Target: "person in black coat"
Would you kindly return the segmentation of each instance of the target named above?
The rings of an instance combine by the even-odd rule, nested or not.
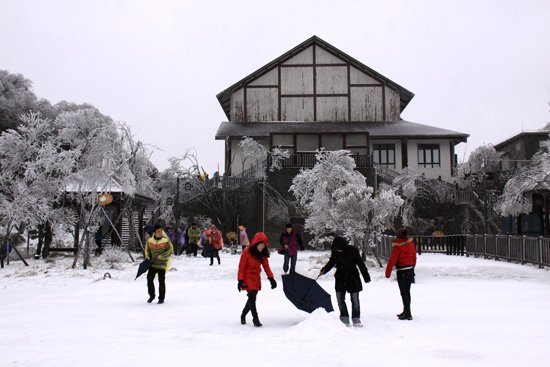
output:
[[[347,326],[351,325],[345,299],[346,292],[350,292],[352,313],[352,321],[354,326],[361,327],[360,313],[359,292],[363,289],[361,280],[359,276],[360,271],[366,284],[371,280],[366,266],[359,253],[358,249],[349,245],[346,239],[336,235],[331,246],[331,256],[329,261],[320,271],[319,276],[323,275],[330,271],[336,265],[335,282],[336,296],[340,313],[340,320]]]

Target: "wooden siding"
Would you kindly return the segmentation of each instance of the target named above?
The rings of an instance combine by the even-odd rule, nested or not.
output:
[[[348,121],[348,97],[317,97],[317,121],[333,121],[337,122]]]
[[[316,94],[348,94],[348,79],[347,66],[335,66],[333,67],[316,67]]]
[[[400,119],[400,95],[396,90],[384,84],[374,76],[352,65],[319,46],[311,46],[272,68],[232,93],[231,98],[231,121],[239,122],[252,121],[393,121]]]
[[[386,117],[385,115],[385,120],[390,121],[394,121],[399,119],[400,115],[400,97],[398,92],[388,87],[385,87],[385,111]]]
[[[242,88],[234,92],[231,96],[231,115],[232,121],[239,122],[245,121],[244,97],[244,89]]]
[[[314,121],[314,97],[306,97],[302,98],[298,97],[282,97],[281,100],[281,121],[299,121],[310,122]]]
[[[380,84],[380,82],[365,73],[362,72],[356,68],[352,66],[350,68],[350,82],[352,85],[355,84]]]
[[[372,87],[351,87],[351,121],[384,121],[383,94],[383,88],[374,86]]]
[[[281,69],[281,94],[283,95],[287,94],[291,95],[312,94],[313,92],[313,67],[285,67]]]
[[[277,68],[275,68],[256,79],[248,84],[250,86],[277,86],[278,84],[278,73]]]
[[[288,60],[285,62],[281,64],[283,65],[288,65],[313,64],[313,46],[310,46],[310,47],[299,53]]]
[[[247,121],[278,121],[278,88],[247,88],[246,94],[246,105]]]
[[[343,60],[335,56],[322,48],[318,46],[314,46],[316,47],[315,51],[315,55],[316,63],[319,64],[344,64],[347,63]]]

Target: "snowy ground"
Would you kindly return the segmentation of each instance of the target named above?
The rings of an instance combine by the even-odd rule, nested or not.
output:
[[[550,337],[550,272],[533,267],[472,258],[425,254],[419,257],[416,283],[412,288],[414,321],[399,321],[394,315],[402,310],[396,279],[385,280],[382,270],[372,265],[368,268],[373,280],[360,294],[363,328],[347,328],[339,322],[337,312],[328,314],[321,310],[308,314],[297,310],[284,296],[281,283],[282,257],[273,252],[271,263],[280,287],[272,291],[263,274],[264,288],[258,296],[258,309],[264,328],[254,328],[251,323],[240,325],[239,316],[246,299],[245,293],[237,292],[236,270],[239,256],[223,253],[221,265],[208,266],[207,259],[181,257],[173,259],[174,270],[167,275],[167,296],[165,305],[147,304],[146,280],[144,276],[135,281],[136,264],[125,264],[121,270],[108,269],[105,265],[83,270],[70,270],[71,259],[57,258],[53,261],[31,260],[29,269],[16,261],[0,271],[0,366],[265,366],[479,366],[546,366],[550,364],[550,356],[546,350]],[[324,253],[304,252],[299,254],[298,272],[314,277],[321,266],[314,259]],[[320,279],[320,284],[332,294],[335,308],[333,271]],[[103,274],[108,271],[113,278],[103,280]]]

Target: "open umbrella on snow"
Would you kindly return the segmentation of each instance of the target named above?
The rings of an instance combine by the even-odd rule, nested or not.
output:
[[[151,260],[147,259],[145,259],[139,264],[137,274],[135,279],[136,279],[141,275],[146,272],[147,272],[150,267],[151,263]]]
[[[304,276],[298,273],[294,272],[286,275],[282,275],[284,293],[289,300],[299,309],[309,313],[320,307],[324,308],[328,312],[334,311],[331,301],[330,295],[313,279]]]

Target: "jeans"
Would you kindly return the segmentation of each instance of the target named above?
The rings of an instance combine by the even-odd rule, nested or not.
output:
[[[345,324],[349,324],[349,315],[346,304],[345,300],[345,296],[346,292],[336,292],[336,296],[340,313],[340,320]],[[350,294],[351,301],[352,319],[353,323],[360,323],[360,310],[359,293],[355,292]]]
[[[397,279],[403,304],[403,311],[406,315],[411,316],[411,310],[410,306],[411,302],[411,298],[410,291],[411,285],[414,281],[414,269],[409,269],[405,270],[397,270]]]
[[[288,272],[289,268],[289,259],[290,261],[290,272],[293,273],[295,272],[295,268],[297,260],[297,256],[289,256],[288,253],[285,252],[284,254],[284,258],[283,269],[285,273]]]
[[[164,300],[165,296],[166,289],[165,284],[165,278],[166,270],[162,269],[156,269],[151,267],[148,271],[147,276],[148,293],[151,298],[155,298],[155,292],[154,279],[156,274],[158,274],[159,288],[159,300]]]

